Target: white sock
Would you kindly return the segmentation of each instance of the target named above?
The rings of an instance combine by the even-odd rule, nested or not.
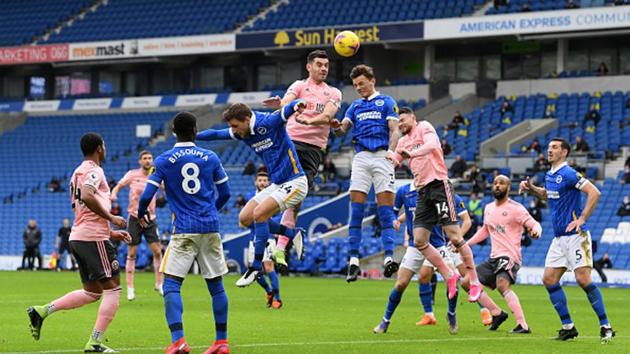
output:
[[[389,257],[389,256],[384,259],[384,264],[386,264],[393,261],[392,257]]]
[[[350,265],[354,265],[359,266],[359,258],[357,257],[351,257],[349,263]]]
[[[572,329],[574,326],[574,324],[572,323],[568,323],[570,324],[564,324],[562,325],[563,329],[568,330]]]
[[[99,331],[95,329],[93,329],[92,336],[93,339],[98,342],[102,342],[104,336],[104,332]]]
[[[435,318],[434,313],[432,312],[429,312],[425,313],[425,315],[431,317],[431,318]]]

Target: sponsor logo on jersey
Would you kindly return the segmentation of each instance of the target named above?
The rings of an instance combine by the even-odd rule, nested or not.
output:
[[[257,153],[261,151],[263,151],[273,146],[273,141],[270,139],[272,138],[267,138],[263,140],[255,143],[251,145],[252,149],[254,149]]]

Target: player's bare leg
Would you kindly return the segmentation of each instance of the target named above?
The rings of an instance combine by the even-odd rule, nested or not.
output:
[[[281,224],[289,228],[295,228],[299,211],[301,210],[302,202],[296,206],[292,208],[287,208],[283,213],[281,220]],[[277,249],[281,251],[285,251],[288,244],[290,240],[288,236],[282,235],[278,235]]]
[[[484,304],[488,302],[488,300],[493,303],[493,308],[496,308],[495,315],[499,315],[500,311],[494,302],[484,293],[480,297],[480,298],[477,302],[480,308],[480,314],[483,326],[487,326],[492,324],[492,318],[493,314]],[[463,263],[456,267],[462,277],[466,278],[466,268]],[[468,288],[464,289],[468,292]]]
[[[402,295],[408,286],[412,278],[413,278],[414,272],[406,268],[402,267],[399,270],[397,274],[397,279],[395,285],[390,294],[383,319],[373,330],[373,333],[377,334],[382,333],[386,333],[392,317],[394,312],[401,300]]]
[[[435,247],[431,246],[429,242],[430,230],[423,227],[415,227],[413,231],[414,237],[414,244],[418,250],[420,250],[423,254],[438,270],[438,271],[447,282],[448,294],[449,299],[452,299],[455,295],[457,291],[457,283],[459,279],[459,275],[450,268],[448,266]]]
[[[470,280],[470,285],[468,301],[471,302],[476,302],[479,298],[483,290],[481,285],[478,280],[472,251],[463,238],[459,225],[456,224],[443,227],[444,231],[448,236],[450,241],[460,254],[464,265],[466,268],[466,275]]]
[[[478,303],[480,304],[490,312],[491,316],[490,322],[486,324],[485,320],[482,319],[484,325],[490,325],[489,330],[494,331],[498,329],[498,328],[508,317],[507,313],[500,308],[487,294],[486,292],[482,292],[479,298]],[[464,277],[462,283],[462,287],[465,291],[469,292],[470,286],[470,281],[468,277]]]
[[[126,280],[127,294],[127,298],[130,302],[135,299],[135,294],[134,279],[136,263],[137,247],[138,246],[129,244],[128,246],[128,252],[126,260],[125,269]]]
[[[121,291],[120,282],[120,278],[118,276],[101,281],[92,281],[83,283],[83,289],[71,292],[45,305],[29,307],[28,312],[31,322],[31,329],[34,339],[38,340],[40,336],[42,324],[44,319],[55,312],[62,310],[68,310],[78,308],[97,301],[102,298],[98,311],[97,319],[91,336],[84,348],[86,352],[101,352],[111,349],[102,344],[105,331],[113,319],[119,307],[119,299]]]
[[[418,326],[433,325],[437,324],[435,316],[433,312],[432,290],[431,283],[431,279],[434,273],[433,267],[426,266],[422,266],[419,275],[418,279],[419,287],[419,293],[421,301],[421,305],[423,306],[424,314],[420,320],[415,324]]]
[[[516,320],[517,326],[509,333],[516,334],[527,334],[532,333],[526,321],[518,296],[512,291],[510,281],[502,276],[498,276],[496,280],[497,289],[503,297],[514,315]]]
[[[160,267],[162,260],[162,250],[160,242],[153,242],[149,243],[149,247],[152,253],[153,259],[153,266],[154,270],[155,280],[154,290],[159,292],[161,296],[163,295],[162,282],[163,282],[162,278],[162,274],[160,271]]]
[[[388,278],[392,276],[399,269],[399,264],[393,259],[395,231],[393,225],[396,216],[393,210],[395,199],[395,194],[392,192],[387,191],[376,194],[377,208],[377,216],[379,219],[381,226],[381,238],[384,250],[384,276]]]
[[[304,237],[306,237],[306,231],[300,228],[294,229],[280,224],[271,219],[271,217],[280,211],[280,207],[276,201],[272,198],[268,198],[260,204],[253,199],[248,202],[243,208],[239,214],[239,222],[242,227],[248,227],[253,223],[255,223],[255,210],[264,210],[259,208],[266,202],[271,201],[269,205],[263,208],[267,208],[265,212],[266,214],[270,210],[275,213],[267,217],[265,221],[268,224],[269,232],[275,235],[288,237],[288,239],[293,239],[296,250],[298,254],[298,258],[302,258],[304,253]],[[280,272],[286,271],[287,263],[285,258],[286,254],[285,250],[277,250],[272,256],[272,258],[278,267]],[[264,242],[266,243],[266,238]]]
[[[362,225],[365,209],[365,204],[367,197],[366,193],[358,191],[351,191],[350,194],[351,204],[348,241],[349,245],[349,250],[348,254],[349,258],[346,281],[351,282],[356,281],[361,273],[359,259],[359,251],[362,234]]]

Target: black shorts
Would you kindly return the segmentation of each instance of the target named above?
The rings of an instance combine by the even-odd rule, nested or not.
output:
[[[70,248],[69,243],[64,242],[60,244],[59,249],[59,256],[60,256],[65,252],[71,253],[71,249]]]
[[[82,282],[85,283],[93,281],[100,281],[112,278],[118,276],[120,267],[116,257],[116,250],[109,240],[104,241],[70,241],[70,249],[78,265]]]
[[[431,231],[436,224],[444,226],[457,224],[457,214],[454,195],[450,181],[444,180],[435,180],[418,190],[417,203],[414,218],[414,228],[424,228]]]
[[[155,220],[151,222],[148,228],[144,229],[140,224],[137,218],[130,215],[128,219],[128,223],[127,230],[131,236],[132,240],[130,245],[135,246],[139,245],[142,240],[143,233],[148,243],[159,242],[159,237],[157,231],[157,224]]]
[[[508,257],[499,257],[495,258],[491,258],[481,264],[477,265],[476,269],[480,283],[492,289],[496,289],[497,278],[501,277],[507,280],[512,284],[515,284],[517,273],[520,268],[518,264],[511,262]]]
[[[309,144],[297,141],[293,141],[300,163],[303,169],[308,181],[309,189],[312,189],[313,187],[314,180],[318,173],[319,167],[323,160],[323,153],[322,149],[314,145]]]

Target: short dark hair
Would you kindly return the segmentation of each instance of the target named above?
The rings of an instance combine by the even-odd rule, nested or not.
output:
[[[319,50],[315,50],[309,53],[307,57],[307,61],[308,63],[312,63],[316,58],[327,59],[328,59],[328,56],[326,51],[321,49],[317,49]]]
[[[567,150],[567,157],[570,155],[571,151],[571,147],[567,140],[563,139],[565,138],[557,137],[555,137],[551,139],[552,143],[554,141],[560,142],[561,144],[561,149],[566,150]]]
[[[266,170],[261,169],[261,170],[258,171],[256,175],[256,178],[261,177],[267,177],[268,179],[269,175]]]
[[[362,75],[366,77],[366,78],[370,80],[374,79],[374,71],[372,67],[362,64],[356,66],[351,70],[350,75],[350,79],[354,79]]]
[[[234,103],[227,108],[223,113],[223,118],[225,121],[229,121],[233,119],[240,121],[244,121],[246,117],[251,117],[251,108],[247,105],[243,103]]]
[[[188,138],[192,137],[194,138],[196,126],[196,117],[193,113],[184,111],[177,113],[173,120],[173,130],[178,137],[179,138]]]
[[[101,135],[93,132],[90,132],[83,135],[80,141],[81,150],[84,156],[89,156],[96,152],[99,147],[103,146],[104,141]]]
[[[139,154],[139,159],[140,159],[145,155],[152,155],[152,153],[147,150],[142,150]]]
[[[414,114],[414,112],[412,108],[407,106],[402,106],[404,107],[399,108],[398,113],[399,115],[404,114]]]

